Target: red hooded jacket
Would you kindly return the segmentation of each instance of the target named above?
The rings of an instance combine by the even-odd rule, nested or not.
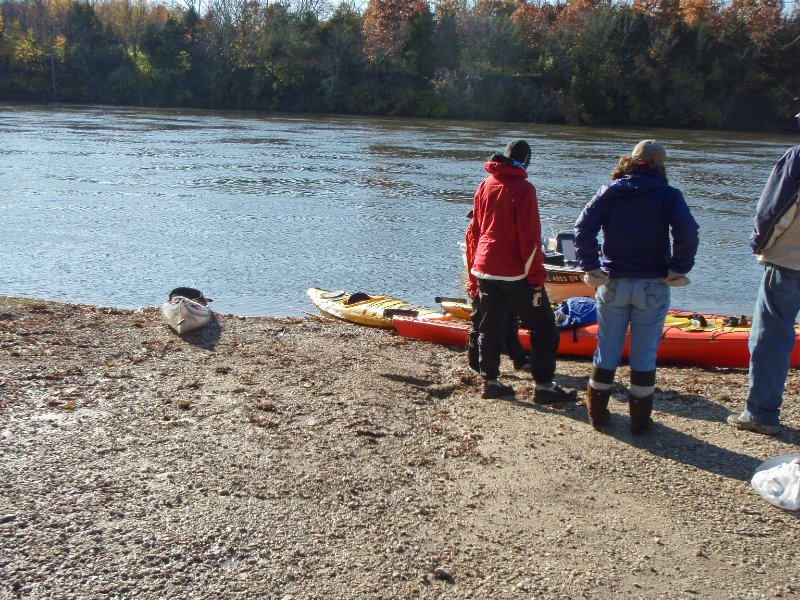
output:
[[[527,279],[531,285],[538,287],[544,284],[546,274],[541,247],[541,228],[536,191],[533,185],[527,181],[527,173],[523,168],[511,166],[498,161],[491,160],[483,166],[489,174],[479,186],[474,194],[473,215],[465,237],[468,272],[471,282],[467,284],[467,289],[476,284],[473,278],[512,281]]]

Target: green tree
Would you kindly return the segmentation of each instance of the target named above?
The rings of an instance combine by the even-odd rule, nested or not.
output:
[[[208,106],[209,93],[207,76],[205,33],[203,21],[192,7],[169,15],[163,26],[156,22],[150,24],[142,37],[142,50],[147,60],[147,66],[144,68],[149,87],[149,92],[154,104],[173,106]]]
[[[368,87],[365,58],[362,50],[364,43],[362,32],[362,23],[360,14],[347,4],[342,2],[329,19],[321,24],[320,39],[321,49],[320,60],[321,90],[325,110],[348,113],[363,111],[364,102],[363,96]]]
[[[114,37],[112,32],[104,27],[98,18],[92,5],[83,1],[75,1],[70,4],[65,24],[64,77],[61,87],[63,99],[70,101],[82,101],[86,99],[98,102],[126,101],[130,90],[126,85],[132,73],[131,65],[124,54],[120,41]]]

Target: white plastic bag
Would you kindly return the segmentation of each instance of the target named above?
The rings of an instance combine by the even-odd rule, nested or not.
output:
[[[766,461],[762,466],[753,476],[751,482],[754,489],[765,499],[772,504],[789,511],[800,511],[800,457],[788,456]],[[776,460],[780,461],[775,466],[771,466]],[[787,460],[779,460],[783,458]]]

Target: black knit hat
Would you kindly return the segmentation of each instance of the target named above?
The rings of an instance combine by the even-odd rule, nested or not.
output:
[[[529,145],[525,140],[517,139],[509,142],[506,147],[503,154],[507,157],[522,164],[525,168],[529,165],[531,156],[531,149]]]

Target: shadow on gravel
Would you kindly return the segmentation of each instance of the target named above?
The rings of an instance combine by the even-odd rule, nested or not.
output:
[[[684,395],[669,391],[664,392],[657,389],[655,396],[655,404],[661,412],[677,415],[698,420],[713,421],[720,421],[724,422],[731,411],[722,405],[708,400],[702,396],[692,395]]]
[[[764,460],[724,448],[674,429],[659,422],[659,412],[668,412],[663,410],[665,402],[655,401],[653,415],[655,423],[649,431],[640,437],[631,435],[629,428],[630,421],[627,415],[613,414],[611,422],[605,432],[596,435],[608,435],[632,446],[645,450],[658,457],[672,460],[727,478],[749,482],[754,472]],[[520,407],[542,412],[557,411],[564,416],[583,423],[590,428],[585,406],[577,403],[547,406],[538,405],[530,401],[514,397],[503,399]],[[704,399],[700,400],[719,415],[720,427],[729,427],[724,421],[730,411]],[[578,378],[562,378],[562,383],[578,389],[580,401],[588,379],[584,379],[583,387],[578,386]],[[791,428],[781,433],[779,439],[784,440],[796,434],[796,430]],[[618,390],[611,401],[621,403]],[[670,410],[670,414],[682,414],[681,410]],[[744,435],[758,435],[747,432],[740,432]]]
[[[393,381],[413,386],[419,388],[427,388],[435,383],[432,381],[415,377],[390,373],[381,373],[380,376]]]
[[[673,392],[660,392],[656,391],[654,409],[660,412],[693,419],[720,423],[726,425],[727,417],[731,414],[739,414],[739,410],[732,411],[728,408],[701,396],[691,395],[683,395]],[[800,445],[800,429],[784,424],[782,431],[775,438],[795,445]],[[744,409],[744,400],[741,404],[737,409]]]
[[[212,317],[205,326],[193,330],[180,335],[172,331],[176,336],[181,338],[185,342],[197,347],[214,351],[221,335],[222,328],[218,320],[212,316]]]
[[[657,421],[658,416],[654,414],[656,421],[650,431],[640,437],[631,436],[629,432],[613,431],[620,426],[610,428],[607,433],[634,446],[648,451],[654,455],[683,463],[708,472],[732,479],[749,482],[757,467],[763,462],[762,458],[757,458],[721,447],[671,428]],[[627,428],[628,422],[626,418],[624,425]]]

